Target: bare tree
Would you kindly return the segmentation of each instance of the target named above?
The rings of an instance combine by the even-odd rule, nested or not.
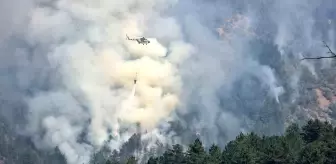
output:
[[[332,58],[336,58],[336,55],[330,48],[326,43],[327,42],[323,41],[324,45],[324,47],[328,48],[328,54],[331,54],[331,56],[327,56],[315,57],[307,57],[300,60],[311,59],[317,59]]]

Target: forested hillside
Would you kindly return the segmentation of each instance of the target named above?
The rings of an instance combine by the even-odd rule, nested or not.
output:
[[[336,101],[336,24],[336,0],[142,0],[1,0],[0,5],[0,51],[0,156],[0,164],[132,164],[177,164],[181,163],[210,164],[336,164]]]
[[[209,148],[204,147],[201,140],[197,139],[185,149],[180,145],[174,145],[160,156],[152,156],[147,162],[147,164],[177,164],[181,163],[188,164],[238,164],[242,163],[251,164],[267,164],[271,163],[282,164],[332,164],[336,163],[336,128],[329,123],[316,120],[310,120],[305,125],[300,128],[297,124],[293,124],[288,127],[284,135],[278,136],[259,136],[254,133],[241,134],[234,140],[229,142],[223,150],[218,145],[213,145]],[[23,137],[15,137],[16,135],[12,133],[10,128],[3,119],[1,123],[0,152],[1,156],[0,163],[17,164],[45,164],[43,163],[60,164],[65,163],[65,159],[56,149],[56,153],[41,152],[36,150],[32,144],[29,144],[29,141]],[[92,163],[97,164],[136,164],[138,160],[134,157],[127,158],[131,152],[124,152],[130,149],[135,149],[138,135],[134,135],[127,144],[124,145],[121,152],[111,151],[106,148],[103,149],[94,156]]]
[[[58,148],[54,149],[56,151],[41,151],[37,149],[33,144],[29,138],[16,134],[16,133],[12,126],[10,126],[4,117],[0,115],[0,164],[44,164],[48,163],[49,164],[66,164],[65,158],[63,156],[59,151]]]
[[[183,150],[182,145],[174,145],[171,149],[167,150],[164,154],[158,157],[151,157],[147,163],[148,164],[220,164],[332,164],[336,163],[336,128],[329,123],[316,120],[310,120],[301,129],[297,124],[293,124],[286,129],[286,134],[279,136],[259,136],[254,133],[245,134],[241,134],[234,140],[228,143],[224,149],[224,150],[213,144],[207,151],[204,147],[199,139],[195,139],[194,143],[190,144],[187,150]],[[131,164],[136,163],[136,159],[132,157],[125,161],[120,162],[114,158],[107,161],[106,164],[113,164],[124,163]]]

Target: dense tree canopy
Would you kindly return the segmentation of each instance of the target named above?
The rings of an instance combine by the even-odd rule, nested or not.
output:
[[[193,143],[189,145],[188,149],[184,150],[181,145],[175,145],[160,156],[156,157],[151,157],[146,164],[332,164],[336,163],[336,128],[333,128],[332,125],[326,122],[321,122],[317,120],[309,120],[307,124],[300,128],[297,124],[293,124],[288,127],[284,135],[280,136],[259,136],[254,133],[245,134],[241,134],[236,137],[236,139],[228,143],[222,151],[218,146],[213,145],[206,151],[200,139],[196,139]],[[136,159],[133,156],[123,163],[135,163]],[[111,164],[114,159],[110,159],[106,164]]]

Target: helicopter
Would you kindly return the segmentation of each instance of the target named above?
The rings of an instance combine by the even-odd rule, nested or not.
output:
[[[144,37],[134,38],[133,39],[129,38],[127,34],[126,35],[126,39],[129,40],[137,41],[139,45],[140,44],[146,45],[150,43],[150,41]]]

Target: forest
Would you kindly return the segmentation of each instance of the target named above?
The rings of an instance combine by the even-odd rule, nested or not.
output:
[[[300,128],[298,124],[292,124],[288,126],[284,134],[280,136],[259,136],[252,132],[247,134],[241,134],[237,136],[235,140],[229,142],[222,151],[221,148],[214,144],[208,149],[204,148],[201,139],[196,139],[185,151],[181,145],[173,145],[171,149],[166,150],[161,156],[154,157],[150,157],[147,164],[336,164],[336,128],[327,122],[322,122],[318,120],[310,120]],[[130,164],[137,164],[137,159],[133,156],[124,161],[118,161],[116,158],[105,161],[105,164],[119,164],[123,163]]]

